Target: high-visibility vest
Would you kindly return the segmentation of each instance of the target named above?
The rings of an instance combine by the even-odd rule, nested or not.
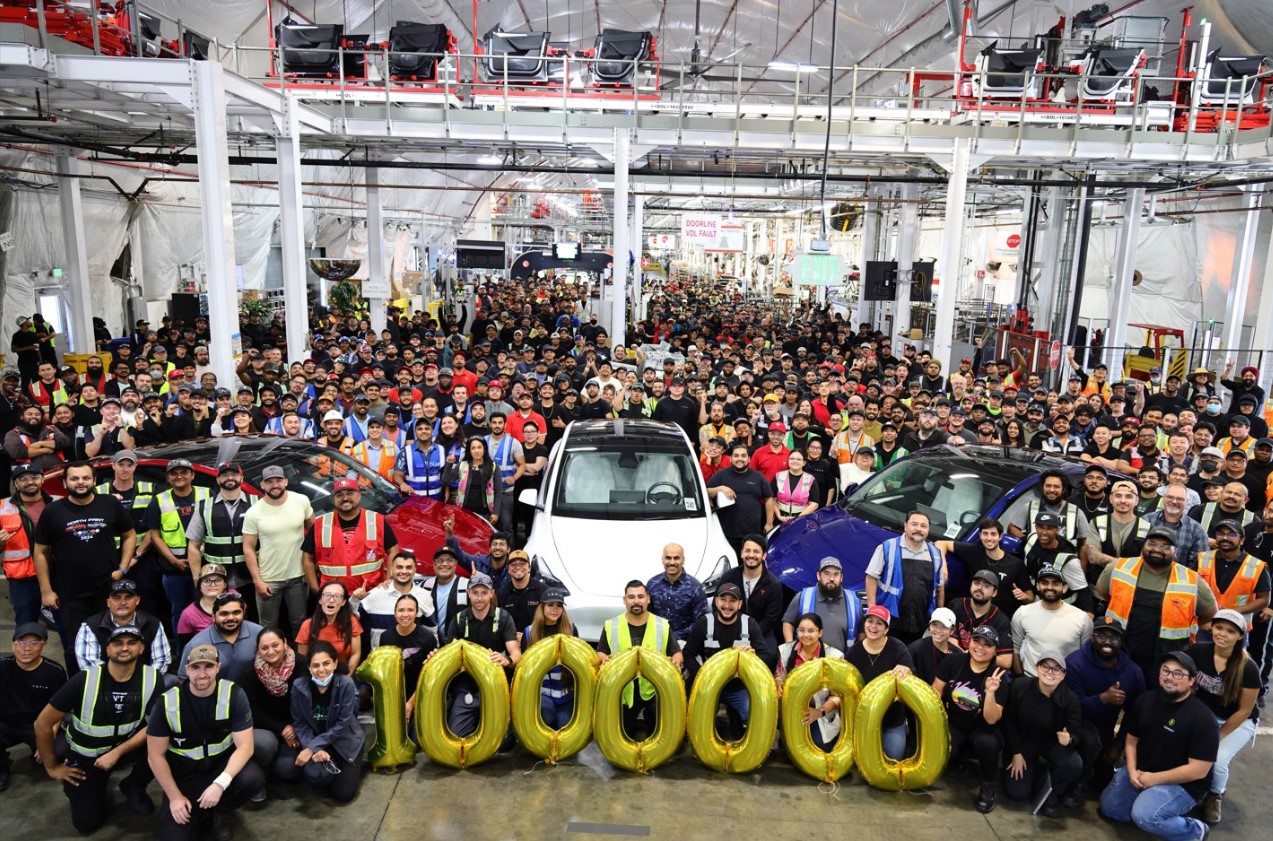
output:
[[[1253,452],[1256,440],[1253,436],[1249,436],[1240,444],[1236,444],[1231,437],[1227,436],[1220,439],[1216,445],[1226,456],[1235,446],[1250,456]]]
[[[788,515],[797,515],[810,503],[810,494],[814,480],[810,474],[804,472],[793,485],[791,481],[790,472],[783,470],[776,476],[777,492],[775,496],[775,505],[781,513]]]
[[[441,477],[445,459],[442,448],[435,443],[431,444],[427,453],[422,452],[415,441],[399,454],[406,483],[413,491],[440,500],[443,495],[443,487]]]
[[[1114,551],[1115,547],[1110,543],[1112,514],[1102,514],[1091,521],[1099,537],[1103,553],[1120,557],[1127,557],[1133,555],[1138,555],[1150,528],[1148,521],[1140,517],[1135,517],[1131,543],[1127,548],[1131,551],[1127,554],[1119,555]]]
[[[705,650],[717,651],[721,648],[720,642],[715,638],[716,622],[714,612],[709,612],[706,616],[706,635],[703,646]],[[742,629],[739,641],[743,646],[750,647],[751,643],[749,616],[741,613],[736,616]],[[709,653],[704,657],[711,657]]]
[[[352,457],[386,479],[391,479],[395,465],[398,452],[397,448],[390,440],[382,439],[378,464],[371,464],[371,456],[368,445],[369,439],[352,447],[349,452]]]
[[[204,739],[196,740],[190,734],[191,729],[183,714],[189,707],[183,708],[182,696],[187,690],[182,686],[174,687],[163,694],[164,713],[171,734],[167,753],[191,761],[200,761],[220,755],[233,746],[233,733],[230,726],[231,703],[234,684],[230,681],[218,678],[215,693],[215,702],[212,726]]]
[[[10,499],[4,499],[0,504],[0,531],[10,532],[11,537],[0,548],[2,553],[4,576],[10,580],[18,580],[29,579],[36,575],[30,539],[24,526],[22,510]]]
[[[138,510],[144,512],[149,506],[154,497],[154,485],[147,481],[135,481],[136,493],[130,502],[125,504],[131,513]],[[95,493],[99,495],[113,495],[112,482],[104,482],[95,487]],[[115,536],[115,547],[119,550],[121,543],[121,537]],[[136,517],[133,522],[138,522]]]
[[[1064,506],[1064,528],[1061,534],[1062,538],[1073,544],[1082,536],[1077,534],[1078,526],[1077,521],[1078,509],[1076,505],[1066,502]],[[1027,507],[1026,532],[1033,532],[1035,520],[1039,513],[1041,506],[1041,500],[1035,499],[1030,502]]]
[[[846,614],[845,637],[842,643],[841,650],[847,652],[855,642],[858,618],[858,610],[856,604],[850,607],[850,599],[856,600],[857,596],[855,590],[841,589],[841,600]],[[816,600],[819,592],[817,585],[802,588],[799,594],[799,602],[798,617],[808,613],[816,613]]]
[[[1216,596],[1218,608],[1227,608],[1240,610],[1256,597],[1256,587],[1267,566],[1265,562],[1245,553],[1237,573],[1223,593],[1219,590],[1216,566],[1217,550],[1199,553],[1197,575],[1206,582]],[[1248,632],[1253,628],[1253,614],[1245,614]]]
[[[216,563],[231,568],[245,563],[243,548],[243,525],[247,512],[254,502],[245,496],[241,496],[232,518],[225,505],[218,505],[219,496],[199,502],[200,510],[197,516],[202,518],[204,526],[204,536],[202,544],[203,564]]]
[[[877,603],[887,608],[891,615],[897,616],[904,581],[902,555],[902,537],[886,540],[882,546],[885,567],[879,580],[879,588],[882,594],[877,599]],[[936,609],[936,593],[941,584],[942,562],[941,553],[933,543],[925,541],[925,545],[933,565],[932,589],[930,595],[929,613]]]
[[[25,447],[29,448],[32,443],[36,443],[39,439],[34,440],[24,432],[19,432],[19,438]],[[13,460],[15,464],[27,464],[31,463],[31,457]],[[53,454],[61,461],[65,461],[65,457],[61,450],[55,450]]]
[[[1238,518],[1243,529],[1255,520],[1255,515],[1250,511],[1244,508],[1239,515],[1232,515],[1220,510],[1217,501],[1204,504],[1200,519],[1203,530],[1210,536],[1213,521],[1218,513],[1220,514],[1219,520]]]
[[[145,724],[147,707],[159,681],[159,673],[151,666],[138,663],[142,678],[142,694],[137,720],[107,726],[95,723],[99,700],[105,706],[110,705],[110,700],[102,701],[102,676],[105,664],[88,669],[78,710],[71,712],[66,729],[66,740],[76,754],[87,757],[100,757],[130,738]]]
[[[1173,561],[1162,605],[1160,639],[1186,641],[1192,639],[1198,629],[1197,613],[1198,585],[1198,573]],[[1109,584],[1109,602],[1106,615],[1118,619],[1126,626],[1129,621],[1143,559],[1138,557],[1120,559],[1114,567]]]
[[[872,447],[874,443],[873,439],[863,431],[855,437],[851,437],[848,430],[843,430],[837,434],[833,440],[831,450],[835,455],[838,464],[848,464],[854,460],[857,450],[862,447]]]
[[[610,650],[612,654],[631,648],[632,644],[630,632],[625,613],[608,621],[605,626],[605,631]],[[648,627],[640,647],[664,654],[666,642],[671,633],[670,625],[666,619],[651,615],[650,620],[653,624],[653,634]],[[643,700],[650,700],[656,693],[654,686],[642,678],[636,678],[637,687]],[[635,700],[632,682],[623,689],[622,704],[627,707],[633,707]]]
[[[69,401],[69,396],[64,384],[61,380],[55,378],[55,387],[51,389],[45,387],[40,379],[33,381],[28,388],[29,393],[37,405],[50,410],[55,406]]]
[[[173,492],[170,488],[157,496],[160,515],[160,530],[163,541],[173,552],[175,557],[184,557],[186,553],[187,539]],[[202,487],[194,487],[194,502],[196,506],[210,498],[209,490]]]
[[[341,581],[350,592],[361,587],[370,588],[384,580],[385,552],[383,517],[379,513],[360,510],[358,523],[347,533],[336,524],[337,513],[333,511],[320,516],[315,523],[315,562],[323,585],[332,581]]]
[[[485,438],[489,455],[492,461],[499,466],[502,476],[512,476],[516,469],[516,465],[513,453],[513,444],[516,440],[507,434],[501,435],[498,445],[493,444],[493,436],[488,434]],[[505,486],[509,492],[513,490],[512,486]]]

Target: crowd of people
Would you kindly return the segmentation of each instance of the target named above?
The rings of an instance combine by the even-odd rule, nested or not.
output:
[[[551,448],[574,419],[647,418],[678,424],[694,447],[711,497],[740,562],[710,595],[684,569],[684,549],[665,546],[662,574],[626,587],[623,614],[607,624],[598,645],[602,658],[633,645],[661,650],[693,680],[706,655],[729,645],[753,650],[774,672],[778,687],[795,667],[820,657],[847,658],[864,677],[918,675],[943,697],[957,756],[977,779],[976,809],[990,811],[999,790],[1052,818],[1098,794],[1102,813],[1174,841],[1199,839],[1219,820],[1233,756],[1252,741],[1268,677],[1273,509],[1273,453],[1255,368],[1122,381],[1070,354],[1062,388],[1050,388],[1019,353],[993,360],[979,348],[949,371],[923,352],[812,304],[785,315],[712,282],[661,285],[625,337],[608,336],[585,289],[550,280],[523,285],[478,283],[472,319],[394,313],[379,335],[359,317],[315,316],[305,359],[284,360],[282,322],[243,324],[246,351],[226,384],[209,367],[207,320],[139,322],[127,337],[103,336],[84,373],[59,365],[48,324],[22,318],[12,346],[18,367],[0,374],[1,484],[14,490],[0,506],[0,541],[16,623],[14,656],[0,665],[0,791],[9,784],[7,749],[24,741],[69,797],[72,824],[87,833],[109,819],[108,777],[120,762],[131,767],[120,788],[130,809],[148,815],[152,777],[162,791],[161,838],[188,838],[203,824],[227,838],[230,811],[265,796],[267,780],[301,780],[340,803],[357,796],[367,690],[350,676],[375,646],[401,648],[410,688],[430,653],[456,638],[482,644],[511,675],[525,648],[554,633],[573,634],[567,593],[538,577],[522,547],[532,520],[515,497],[541,481]],[[814,585],[789,597],[765,563],[770,529],[831,504],[898,459],[931,447],[979,445],[1040,450],[1085,463],[1081,484],[1054,470],[1042,475],[1039,496],[1012,522],[983,519],[971,543],[930,538],[927,514],[912,511],[901,534],[875,550],[861,592],[846,588],[840,561],[823,558]],[[496,528],[485,554],[461,548],[450,520],[427,579],[381,515],[361,508],[358,481],[335,479],[332,511],[318,517],[281,468],[265,468],[257,504],[245,496],[238,464],[218,464],[215,489],[196,486],[189,461],[170,459],[164,484],[136,479],[137,448],[219,435],[274,434],[337,448],[408,493],[444,500],[486,517]],[[822,691],[804,716],[815,744],[829,747],[841,733],[840,696]],[[652,731],[658,701],[652,685],[638,679],[623,697],[629,735]],[[449,725],[460,736],[477,729],[481,694],[459,680],[451,687]],[[574,707],[569,676],[554,670],[542,688],[545,721],[564,726]],[[915,725],[899,705],[884,718],[884,753],[903,757],[914,747]],[[723,731],[736,736],[749,720],[748,693],[735,683],[725,691]],[[945,593],[952,559],[969,573],[968,595]],[[66,668],[42,656],[50,626],[61,636]],[[52,498],[42,483],[59,470],[66,497]]]

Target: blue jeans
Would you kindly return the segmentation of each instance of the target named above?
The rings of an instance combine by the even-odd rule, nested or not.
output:
[[[171,624],[169,628],[170,632],[175,635],[177,626],[181,615],[185,608],[194,601],[194,588],[192,576],[187,572],[175,574],[163,573],[162,578],[162,585],[171,607]]]
[[[1100,809],[1107,818],[1121,822],[1132,822],[1143,831],[1168,841],[1200,841],[1205,831],[1205,823],[1184,816],[1197,805],[1198,800],[1179,784],[1156,785],[1139,791],[1131,784],[1126,766],[1118,769],[1112,781],[1100,795]]]
[[[573,715],[574,709],[573,698],[567,703],[558,705],[553,699],[541,696],[541,713],[546,726],[550,729],[560,730],[568,726]]]
[[[31,622],[40,621],[41,594],[37,576],[33,576],[28,579],[9,579],[9,598],[15,614],[15,627]]]
[[[1253,743],[1256,733],[1256,722],[1248,719],[1234,731],[1220,740],[1217,758],[1213,766],[1211,789],[1213,793],[1222,794],[1226,791],[1229,774],[1229,765],[1238,752],[1243,748]],[[1219,723],[1222,727],[1225,721],[1218,718]]]
[[[738,686],[732,688],[727,684],[720,697],[722,702],[737,715],[744,726],[748,723],[750,711],[750,696],[745,687],[739,682]]]
[[[883,728],[881,733],[883,752],[890,759],[897,761],[903,760],[907,756],[906,749],[907,732],[906,723],[890,727]]]

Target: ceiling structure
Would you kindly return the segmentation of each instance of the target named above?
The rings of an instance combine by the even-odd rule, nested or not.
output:
[[[693,90],[726,90],[742,78],[747,91],[771,93],[777,101],[793,88],[791,76],[767,67],[776,60],[837,67],[953,69],[958,40],[951,37],[951,14],[959,14],[959,0],[798,0],[626,0],[620,3],[597,0],[481,0],[473,30],[473,4],[459,0],[299,0],[271,5],[274,22],[288,14],[319,22],[345,22],[347,29],[383,38],[394,20],[446,22],[466,53],[486,30],[551,30],[554,39],[587,48],[603,27],[652,31],[659,40],[659,58],[691,76]],[[605,185],[610,163],[586,143],[360,138],[322,133],[306,136],[305,146],[316,162],[305,170],[307,182],[320,186],[345,180],[354,191],[354,177],[340,171],[342,159],[364,159],[372,145],[405,191],[391,199],[403,205],[423,205],[430,219],[465,221],[486,191],[525,190],[570,196]],[[654,228],[671,224],[668,212],[684,207],[772,213],[819,207],[816,187],[822,168],[821,158],[806,151],[747,149],[724,143],[713,146],[670,144],[650,147],[634,165],[634,191],[647,193],[647,224]],[[13,125],[0,134],[8,142],[64,139],[107,158],[122,157],[169,164],[175,172],[193,172],[191,130],[183,114],[150,100],[123,122],[105,115],[73,128],[36,122]],[[197,5],[185,0],[146,0],[142,6],[217,39],[227,65],[258,76],[269,39],[263,0],[225,0]],[[829,169],[827,200],[861,196],[868,179],[912,178],[924,181],[920,194],[940,213],[944,171],[922,155],[892,160],[876,154],[834,154]],[[1200,0],[1193,13],[1213,23],[1212,43],[1241,53],[1273,52],[1273,5],[1266,0]],[[978,37],[1016,44],[1091,3],[979,0]],[[970,200],[994,208],[1017,201],[1030,180],[1084,177],[1088,164],[1061,162],[1045,168],[1027,158],[1000,157],[971,185]],[[231,154],[237,177],[269,179],[274,154],[272,140],[255,125],[231,125]],[[1266,164],[1225,163],[1199,168],[1162,166],[1162,178],[1190,183],[1209,177],[1235,178],[1267,175]],[[1166,16],[1168,40],[1177,38],[1182,24],[1178,0],[1133,0],[1111,4],[1113,14]],[[59,98],[82,115],[91,113],[94,93],[72,89],[48,93],[40,108],[57,108]],[[863,73],[858,79],[858,94],[889,97],[900,78]],[[12,94],[0,80],[0,119],[31,103],[28,91]],[[1109,158],[1098,165],[1113,176],[1134,166]],[[852,82],[840,68],[831,82],[839,96]],[[835,55],[830,52],[833,7],[839,6]],[[826,89],[825,72],[808,82],[815,92]]]

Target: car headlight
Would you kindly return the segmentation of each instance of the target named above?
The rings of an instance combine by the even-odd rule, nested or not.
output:
[[[704,591],[709,597],[714,595],[715,591],[719,588],[723,576],[731,569],[732,565],[728,556],[721,555],[713,568],[711,573],[704,579],[703,584]]]
[[[560,578],[549,566],[540,555],[537,554],[532,557],[532,569],[545,582],[565,589],[564,585]],[[568,591],[566,595],[570,595]]]

